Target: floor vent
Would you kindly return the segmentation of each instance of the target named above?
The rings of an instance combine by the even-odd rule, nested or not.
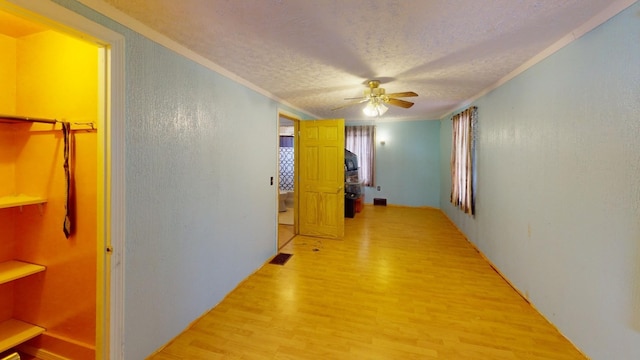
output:
[[[374,198],[373,201],[374,205],[386,206],[387,204],[387,199],[385,198]]]
[[[283,253],[279,253],[268,263],[278,265],[284,265],[289,259],[292,255],[292,254]]]

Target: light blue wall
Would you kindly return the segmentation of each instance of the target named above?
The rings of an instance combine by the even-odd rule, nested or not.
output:
[[[625,360],[640,359],[640,115],[640,5],[636,3],[630,8],[476,102],[479,115],[477,154],[478,158],[477,215],[472,218],[451,207],[448,200],[450,186],[449,157],[451,146],[451,126],[449,120],[443,120],[441,128],[441,207],[464,233],[559,330],[594,360]]]
[[[215,305],[242,280],[258,268],[275,250],[275,189],[270,184],[270,176],[276,176],[276,132],[277,110],[274,102],[144,39],[127,37],[127,92],[127,185],[126,199],[127,225],[125,331],[127,342],[127,358],[141,358],[165,343],[201,314]]]
[[[384,122],[376,122],[376,135],[378,140],[376,146],[376,185],[382,187],[380,191],[373,187],[365,189],[365,203],[372,203],[374,198],[386,198],[388,204],[408,206],[422,206],[439,207],[440,175],[439,170],[440,134],[440,121],[425,120],[423,121]],[[348,122],[348,125],[361,125],[362,123]],[[380,144],[381,139],[385,139],[385,145]]]
[[[270,177],[277,177],[277,128],[278,108],[292,110],[195,63],[96,13],[73,0],[54,1],[125,36],[126,86],[126,188],[125,310],[125,359],[142,359],[169,341],[199,316],[214,306],[240,282],[263,264],[276,251],[276,188],[270,185]]]

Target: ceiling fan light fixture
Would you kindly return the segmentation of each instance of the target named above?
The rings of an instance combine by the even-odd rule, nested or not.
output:
[[[388,109],[388,107],[381,103],[380,102],[371,100],[367,104],[363,109],[363,113],[367,116],[372,117],[378,116],[382,116]]]
[[[380,83],[378,80],[372,80],[368,82],[368,87],[364,91],[364,96],[357,98],[345,98],[345,100],[349,100],[351,102],[333,109],[331,110],[337,110],[349,106],[366,103],[365,107],[362,110],[365,115],[371,117],[382,116],[388,109],[387,104],[403,108],[409,108],[415,103],[400,99],[403,97],[414,97],[419,95],[413,91],[397,92],[387,94],[384,88],[379,87]]]
[[[365,115],[368,116],[372,117],[377,115],[377,111],[375,106],[370,100],[362,110]]]
[[[377,103],[377,108],[379,116],[382,116],[388,109],[388,107],[381,103],[379,103],[378,105]]]

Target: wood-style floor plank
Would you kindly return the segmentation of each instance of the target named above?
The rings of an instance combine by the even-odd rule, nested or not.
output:
[[[294,254],[284,266],[266,264],[242,283],[218,305],[150,359],[447,359],[553,359],[564,360],[586,358],[498,275],[477,251],[439,210],[393,207],[367,206],[354,218],[345,219],[345,239],[331,240],[297,236],[280,251]]]
[[[278,224],[278,249],[282,249],[295,235],[294,226],[292,225],[282,224]]]

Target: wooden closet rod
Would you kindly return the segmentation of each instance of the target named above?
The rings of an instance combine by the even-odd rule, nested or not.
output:
[[[59,121],[54,119],[36,118],[25,117],[21,116],[4,115],[0,115],[0,120],[9,120],[14,121],[33,122],[44,123],[55,124],[59,122]]]
[[[14,121],[23,122],[31,122],[52,124],[63,123],[64,121],[54,119],[40,118],[35,118],[22,116],[8,115],[4,115],[0,114],[0,124],[4,120],[14,122]],[[97,130],[95,124],[92,122],[69,122],[73,126],[87,127],[85,128],[72,128],[71,131],[92,131]]]

